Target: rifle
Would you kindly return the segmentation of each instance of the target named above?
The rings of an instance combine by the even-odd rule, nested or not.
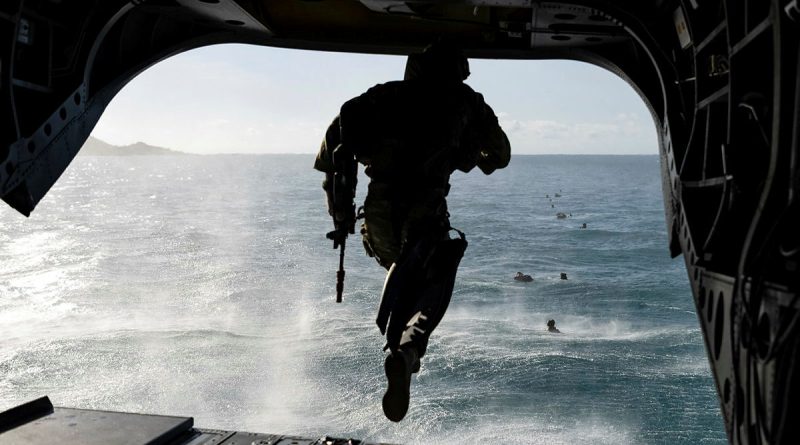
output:
[[[332,240],[334,249],[340,247],[339,268],[337,272],[336,297],[336,302],[341,304],[345,275],[344,264],[345,244],[348,233],[354,233],[355,219],[355,205],[353,201],[355,195],[357,180],[357,163],[352,153],[340,143],[332,152],[332,158],[335,168],[333,173],[329,177],[330,191],[329,196],[332,207],[332,214],[336,229],[325,236]]]
[[[342,230],[334,230],[325,235],[327,238],[333,240],[335,248],[339,247],[340,251],[339,260],[339,268],[336,275],[337,279],[336,288],[336,302],[341,304],[342,298],[345,274],[344,266],[345,250],[345,246],[347,235],[346,231]]]
[[[340,247],[339,268],[337,272],[336,297],[336,302],[341,304],[344,283],[345,273],[344,267],[345,245],[346,238],[341,241]]]

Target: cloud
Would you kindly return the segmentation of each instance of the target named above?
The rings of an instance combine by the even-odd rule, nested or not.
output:
[[[643,123],[637,115],[621,113],[605,121],[585,122],[573,122],[542,119],[515,119],[508,113],[498,113],[500,124],[506,132],[512,144],[512,149],[515,153],[538,154],[556,153],[585,154],[620,153],[655,153],[655,131],[652,123]]]
[[[218,119],[213,119],[205,122],[204,125],[212,127],[223,127],[228,125],[232,122],[228,119],[220,118],[216,118]]]
[[[402,71],[403,58],[339,53],[310,52],[250,47],[242,45],[223,45],[203,48],[185,53],[158,64],[139,75],[116,96],[98,123],[95,135],[109,142],[121,145],[141,140],[153,144],[195,153],[248,152],[313,153],[318,149],[323,133],[343,102],[378,82],[396,78]],[[492,65],[486,65],[485,88],[512,143],[514,153],[655,153],[657,145],[653,123],[647,120],[646,113],[632,111],[617,87],[591,89],[607,93],[600,105],[587,103],[584,96],[554,93],[551,89],[539,96],[521,96],[520,85],[529,85],[531,79],[518,80],[526,71],[514,71],[513,82],[499,82]],[[582,68],[575,64],[568,72],[583,73]],[[583,82],[569,91],[594,82]],[[641,109],[641,100],[637,96],[635,105]],[[629,93],[630,87],[618,82]]]

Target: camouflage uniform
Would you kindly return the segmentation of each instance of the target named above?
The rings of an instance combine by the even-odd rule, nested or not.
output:
[[[430,47],[423,53],[409,56],[404,80],[384,83],[345,103],[327,131],[314,166],[327,175],[322,187],[327,191],[329,210],[341,239],[354,231],[355,216],[352,203],[355,192],[356,162],[363,164],[370,181],[364,205],[362,232],[365,251],[389,271],[377,320],[391,353],[385,364],[389,385],[384,401],[384,411],[391,420],[400,421],[407,410],[410,373],[419,370],[419,358],[425,354],[429,335],[442,318],[451,297],[457,268],[467,244],[462,234],[460,240],[449,240],[450,225],[446,202],[450,175],[456,170],[468,172],[477,166],[486,174],[508,165],[510,158],[510,145],[493,112],[481,95],[462,82],[469,73],[466,59],[457,52]],[[404,399],[398,403],[398,390]]]
[[[356,160],[366,167],[365,173],[370,179],[368,194],[364,203],[365,219],[362,229],[364,243],[368,253],[387,269],[397,261],[404,246],[422,236],[444,237],[450,227],[445,199],[449,190],[449,175],[456,170],[467,172],[477,166],[486,174],[506,166],[510,159],[510,147],[493,111],[484,101],[482,96],[456,78],[444,78],[427,73],[424,68],[410,69],[412,78],[378,85],[342,105],[340,114],[329,127],[313,168],[328,173],[334,172],[333,150],[342,143],[349,145]]]

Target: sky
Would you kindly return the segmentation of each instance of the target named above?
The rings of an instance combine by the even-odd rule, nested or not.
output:
[[[294,50],[227,43],[196,49],[172,57],[149,68],[132,80],[111,102],[92,133],[96,137],[117,146],[140,142],[192,153],[316,153],[325,130],[344,102],[378,83],[402,79],[406,57]],[[509,138],[513,154],[657,154],[656,126],[643,101],[625,81],[608,71],[586,63],[559,60],[535,61],[470,59],[471,76],[465,82],[481,93],[494,110]]]

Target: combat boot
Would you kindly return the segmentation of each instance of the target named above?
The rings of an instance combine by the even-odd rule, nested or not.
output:
[[[402,346],[394,352],[391,352],[386,358],[384,365],[385,373],[387,378],[388,384],[387,390],[383,397],[383,409],[386,416],[391,421],[398,422],[403,419],[407,412],[409,406],[410,392],[410,384],[411,374],[419,371],[420,367],[420,362],[417,350],[413,343],[409,343]]]

